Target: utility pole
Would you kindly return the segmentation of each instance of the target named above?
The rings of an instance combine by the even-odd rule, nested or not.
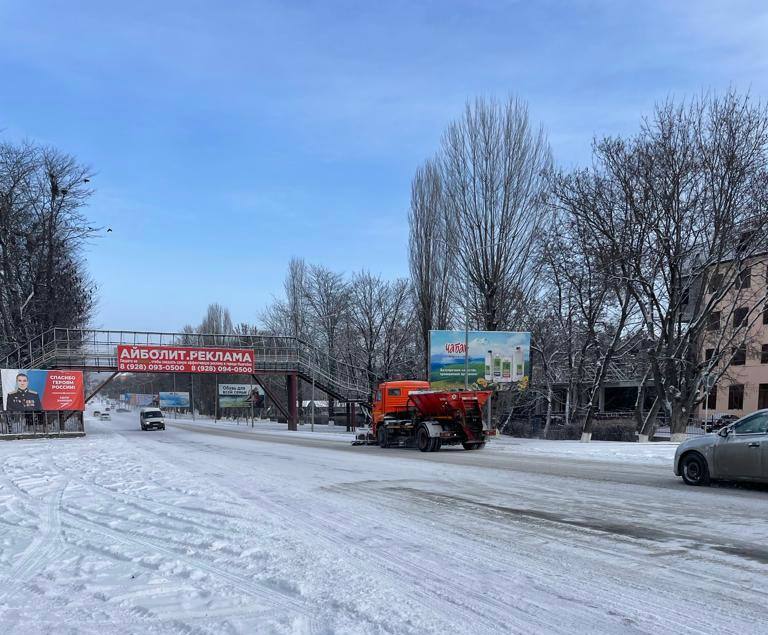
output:
[[[194,383],[193,379],[194,377],[193,373],[189,373],[190,383],[190,396],[191,404],[192,418],[195,422],[195,412],[194,389]]]
[[[219,391],[218,382],[218,374],[216,374],[215,377],[215,393],[214,397],[215,401],[214,408],[215,412],[215,416],[214,420],[217,421],[219,416],[218,413],[218,389]]]

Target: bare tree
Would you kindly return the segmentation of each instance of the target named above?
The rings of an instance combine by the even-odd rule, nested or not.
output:
[[[548,174],[551,167],[551,153],[543,129],[533,129],[525,102],[512,98],[504,103],[480,99],[468,104],[462,119],[450,125],[443,138],[440,157],[443,198],[453,223],[451,227],[458,263],[457,282],[464,287],[464,294],[473,300],[469,309],[471,320],[487,330],[507,328],[517,323],[520,309],[529,298],[536,283],[535,244],[546,218],[545,210]]]
[[[756,320],[765,302],[764,289],[761,298],[750,297],[748,310],[735,328],[710,328],[714,316],[729,318],[741,304],[740,279],[766,249],[765,234],[768,193],[768,118],[765,107],[730,91],[724,98],[705,96],[683,106],[669,102],[657,107],[652,118],[644,121],[639,134],[633,139],[607,139],[596,144],[593,180],[609,193],[593,211],[584,207],[579,215],[614,262],[616,280],[623,278],[638,310],[643,337],[642,354],[647,360],[658,401],[650,411],[662,409],[669,419],[673,440],[681,439],[693,408],[704,398],[703,384],[717,367],[722,373],[735,352],[746,344],[750,321]],[[640,432],[645,437],[653,434],[654,418],[647,417]],[[701,359],[704,343],[714,351],[709,361]]]
[[[0,339],[6,347],[21,343],[33,335],[53,327],[79,327],[88,322],[95,304],[95,286],[88,276],[83,258],[83,248],[86,242],[95,235],[97,229],[89,225],[83,211],[92,193],[88,186],[91,176],[89,169],[70,156],[53,149],[26,144],[19,146],[0,144],[0,318]]]
[[[234,329],[233,324],[229,310],[218,303],[211,303],[207,308],[205,316],[199,328],[199,333],[204,334],[213,334],[223,336],[227,336],[234,333]],[[216,337],[212,343],[219,344],[227,342],[225,337]]]
[[[340,348],[340,343],[338,339],[346,319],[349,303],[348,286],[342,275],[334,272],[322,266],[310,265],[304,289],[306,302],[314,331],[328,355],[331,374],[336,370],[332,366]],[[329,412],[329,418],[333,418],[334,400],[329,396],[328,404]]]
[[[455,296],[452,292],[452,285],[455,262],[455,248],[449,239],[449,222],[442,190],[441,176],[438,165],[433,161],[428,161],[417,170],[411,185],[411,201],[409,215],[409,262],[416,317],[420,336],[420,345],[423,357],[423,377],[428,379],[430,372],[429,363],[430,357],[429,344],[430,330],[450,328]]]
[[[377,357],[381,351],[381,347],[390,300],[388,284],[380,278],[364,270],[355,275],[350,286],[350,322],[359,340],[359,350],[369,378],[370,392],[373,391],[376,375]]]
[[[628,335],[629,322],[636,305],[633,289],[632,269],[641,250],[642,230],[633,214],[623,202],[621,190],[609,179],[594,171],[584,170],[553,179],[553,191],[555,203],[562,216],[563,238],[559,246],[565,254],[549,261],[560,265],[558,274],[576,286],[577,305],[581,308],[581,321],[588,327],[581,359],[581,371],[587,361],[587,348],[591,346],[593,366],[589,375],[589,391],[582,426],[582,441],[591,441],[594,417],[599,407],[599,398],[612,364],[622,355],[632,352],[632,340]],[[579,381],[583,380],[582,372]]]

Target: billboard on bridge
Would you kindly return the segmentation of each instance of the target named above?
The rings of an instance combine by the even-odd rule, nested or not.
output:
[[[69,410],[80,411],[84,410],[84,392],[83,375],[82,371],[26,369],[3,369],[0,373],[3,398],[3,410],[13,412],[23,412]]]
[[[246,349],[164,346],[158,345],[117,345],[117,366],[119,372],[147,372],[168,373],[172,372],[232,374],[250,374],[254,372],[254,351]]]

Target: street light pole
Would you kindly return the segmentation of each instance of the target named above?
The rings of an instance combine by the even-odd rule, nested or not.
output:
[[[315,373],[313,367],[312,378],[311,411],[311,432],[314,432],[315,412]]]
[[[468,319],[468,314],[467,307],[465,307],[465,384],[464,389],[468,391],[468,332],[469,332],[468,328],[469,324]]]

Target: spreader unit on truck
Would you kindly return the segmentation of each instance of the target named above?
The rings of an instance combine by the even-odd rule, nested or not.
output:
[[[431,390],[428,381],[391,381],[380,384],[373,401],[372,427],[369,433],[364,433],[357,438],[356,443],[377,443],[381,448],[396,447],[416,447],[423,452],[439,450],[443,445],[461,445],[468,450],[482,449],[488,437],[496,433],[484,415],[484,407],[493,391],[457,391]]]

